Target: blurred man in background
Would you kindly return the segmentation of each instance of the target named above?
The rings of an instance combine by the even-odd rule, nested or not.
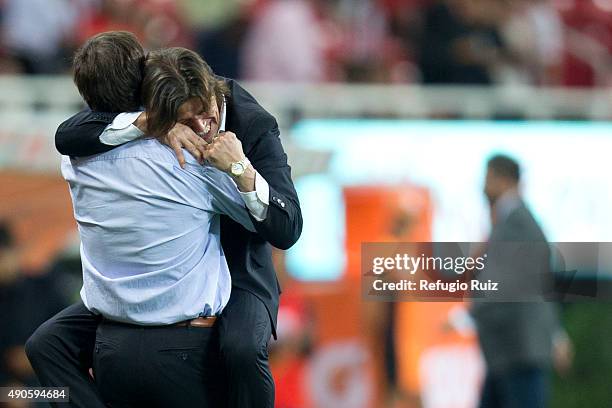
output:
[[[518,296],[515,302],[497,302],[493,299],[477,301],[473,303],[472,314],[475,320],[480,343],[486,364],[487,372],[482,391],[480,408],[545,408],[548,401],[550,369],[554,361],[567,360],[567,337],[559,322],[555,304],[548,302],[543,298],[526,302],[520,298],[533,287],[537,287],[540,294],[546,288],[541,284],[550,271],[550,253],[544,234],[519,194],[520,169],[516,160],[504,155],[496,155],[488,160],[484,192],[490,204],[493,225],[486,249],[488,257],[485,268],[478,277],[482,282],[490,279],[502,286],[516,289],[512,295]],[[521,252],[513,251],[518,246]]]

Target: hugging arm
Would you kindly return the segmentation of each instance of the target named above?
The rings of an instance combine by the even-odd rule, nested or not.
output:
[[[63,122],[58,128],[55,135],[56,148],[60,154],[77,157],[84,157],[109,151],[116,147],[141,137],[144,133],[141,129],[145,128],[146,116],[142,112],[114,113],[97,112],[85,109]],[[182,168],[186,162],[183,151],[183,147],[190,152],[198,161],[202,162],[202,153],[206,144],[197,137],[189,127],[178,123],[174,127],[162,141],[173,149]]]
[[[88,156],[105,152],[111,150],[117,146],[105,144],[100,141],[100,136],[109,124],[111,124],[118,114],[114,113],[94,112],[89,109],[85,109],[71,117],[59,125],[55,135],[55,144],[57,149],[61,154],[71,156]]]
[[[299,200],[291,176],[291,169],[287,162],[287,157],[280,140],[280,133],[275,119],[270,115],[265,115],[255,120],[251,125],[248,131],[258,135],[253,146],[244,146],[246,155],[256,170],[267,182],[269,186],[269,203],[267,216],[263,221],[254,223],[256,229],[259,234],[274,246],[280,249],[288,249],[297,241],[301,234],[303,223]]]

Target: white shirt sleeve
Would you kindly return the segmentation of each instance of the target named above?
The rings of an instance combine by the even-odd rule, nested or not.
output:
[[[121,113],[116,116],[112,123],[107,126],[99,137],[101,143],[112,146],[117,146],[136,139],[144,135],[144,133],[133,124],[142,112],[135,112]]]
[[[255,182],[255,191],[249,192],[240,192],[240,194],[251,214],[255,220],[260,222],[265,220],[267,216],[267,212],[269,204],[269,186],[265,179],[256,171]]]

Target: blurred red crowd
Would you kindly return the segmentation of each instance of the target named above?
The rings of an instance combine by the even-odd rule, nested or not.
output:
[[[135,32],[148,50],[168,46],[187,46],[200,52],[218,74],[237,78],[266,81],[412,83],[439,84],[520,84],[598,87],[607,86],[610,81],[612,42],[612,1],[604,0],[222,0],[201,1],[193,0],[0,0],[0,73],[50,74],[69,72],[70,55],[85,39],[97,33],[110,30],[126,30]]]

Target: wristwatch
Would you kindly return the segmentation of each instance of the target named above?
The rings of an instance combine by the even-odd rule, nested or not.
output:
[[[233,162],[230,166],[229,172],[231,176],[237,178],[243,175],[246,170],[250,164],[250,161],[245,156],[245,158],[239,161],[235,162]]]

